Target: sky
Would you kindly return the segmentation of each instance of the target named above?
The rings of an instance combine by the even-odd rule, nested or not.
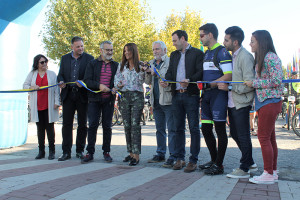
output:
[[[248,50],[250,51],[250,47],[249,45],[252,32],[259,30],[266,30],[270,32],[278,55],[281,59],[284,66],[293,60],[293,55],[297,55],[299,60],[298,53],[300,46],[300,0],[146,0],[151,10],[151,15],[155,20],[155,24],[157,24],[157,29],[163,27],[165,18],[173,12],[182,14],[186,7],[199,12],[204,21],[210,23],[215,23],[219,31],[218,42],[223,43],[226,28],[233,26],[238,26],[242,28],[245,34],[245,38],[242,45]],[[29,63],[32,63],[32,58],[37,54],[41,52],[45,54],[42,45],[41,38],[37,36],[42,27],[43,21],[45,20],[44,16],[47,8],[43,9],[38,18],[33,25],[31,41],[32,41],[29,58]],[[52,70],[57,71],[58,66],[52,63],[48,66],[52,65]],[[145,0],[139,0],[142,2]],[[194,27],[197,29],[200,27]]]

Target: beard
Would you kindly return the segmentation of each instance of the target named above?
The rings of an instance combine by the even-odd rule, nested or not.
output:
[[[106,60],[111,60],[113,56],[114,55],[109,55],[105,54],[104,57]]]

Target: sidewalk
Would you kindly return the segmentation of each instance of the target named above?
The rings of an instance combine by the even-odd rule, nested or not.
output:
[[[140,164],[135,167],[130,167],[121,160],[127,155],[125,138],[122,125],[113,127],[111,154],[114,160],[109,164],[103,161],[101,148],[102,138],[102,130],[98,130],[97,144],[95,157],[95,161],[89,164],[80,164],[80,160],[74,157],[75,148],[73,147],[72,159],[64,162],[58,162],[57,159],[50,161],[46,159],[38,160],[33,160],[37,153],[36,124],[30,123],[28,127],[28,135],[27,143],[23,146],[0,150],[0,200],[8,199],[12,200],[27,199],[34,200],[53,199],[57,200],[68,199],[72,200],[93,199],[112,199],[116,200],[133,199],[157,199],[161,200],[168,199],[176,200],[203,199],[292,199],[300,199],[300,161],[298,153],[300,146],[300,139],[291,132],[282,129],[280,119],[277,126],[277,133],[279,152],[278,164],[280,172],[279,177],[279,183],[272,185],[258,185],[249,183],[247,179],[230,179],[226,177],[226,173],[230,173],[232,169],[238,166],[240,154],[234,142],[230,137],[224,163],[225,171],[224,175],[212,176],[206,176],[200,171],[189,173],[162,168],[162,163],[152,164],[146,162],[155,154],[156,146],[154,122],[148,122],[146,126],[142,126],[142,151]],[[263,163],[257,138],[253,136],[253,156],[259,167],[259,171],[253,175],[261,174]],[[56,158],[61,154],[61,123],[55,124],[56,132]],[[202,136],[201,141],[201,150],[198,164],[209,161],[208,151]],[[190,138],[188,133],[186,142],[189,147]],[[186,159],[189,155],[189,148],[186,148]],[[49,153],[46,149],[46,158]]]

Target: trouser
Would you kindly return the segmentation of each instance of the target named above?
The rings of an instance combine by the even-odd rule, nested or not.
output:
[[[172,101],[172,105],[174,118],[175,130],[175,139],[176,143],[175,147],[176,160],[185,160],[185,132],[186,116],[187,116],[191,137],[190,152],[191,156],[189,158],[189,162],[197,163],[200,150],[200,140],[199,117],[199,101],[200,99],[198,95],[188,95],[187,92],[182,93],[177,93],[173,96]]]
[[[86,145],[87,129],[87,103],[84,103],[80,100],[78,92],[75,92],[69,91],[69,93],[65,100],[63,102],[63,117],[62,138],[63,136],[62,149],[64,154],[71,154],[71,150],[73,142],[73,123],[75,111],[77,110],[77,120],[78,124],[76,142],[76,152],[79,153],[84,151],[85,143]]]
[[[112,118],[114,107],[114,102],[113,100],[112,102],[110,97],[96,102],[89,102],[88,107],[88,118],[89,122],[88,133],[88,144],[86,149],[90,154],[94,154],[95,152],[95,147],[97,132],[98,126],[99,128],[99,123],[100,115],[102,115],[103,140],[102,149],[105,152],[110,152],[111,141],[112,133]]]
[[[173,116],[172,105],[161,105],[157,102],[155,101],[153,108],[153,112],[155,120],[156,130],[157,150],[157,155],[161,156],[165,156],[166,152],[166,126],[168,129],[168,147],[170,155],[170,159],[174,160],[175,158],[175,126]]]
[[[242,154],[242,156],[240,160],[240,167],[243,171],[247,172],[249,171],[249,167],[254,164],[253,158],[252,155],[252,145],[250,133],[250,112],[251,106],[247,106],[239,109],[238,110],[234,107],[235,108],[228,108],[228,113],[230,125],[230,133],[232,137],[235,141]]]
[[[55,152],[55,134],[54,123],[49,123],[48,110],[47,108],[46,110],[38,111],[38,114],[39,122],[36,122],[37,128],[37,132],[39,148],[39,151],[44,152],[45,152],[45,129],[47,133],[48,142],[49,146],[49,151],[54,152]]]
[[[128,91],[126,92],[122,92],[122,97],[119,102],[120,108],[120,112],[121,112],[124,125],[127,147],[127,151],[130,153],[136,154],[140,154],[141,152],[141,124],[140,126],[141,117],[144,105],[144,96],[143,92],[133,91]]]
[[[266,170],[269,174],[273,174],[273,170],[277,170],[277,164],[278,150],[276,141],[275,130],[275,124],[277,116],[281,111],[282,101],[281,101],[277,103],[271,103],[266,105],[262,107],[257,111],[258,115],[258,129],[257,134],[261,147],[264,164],[264,170]]]

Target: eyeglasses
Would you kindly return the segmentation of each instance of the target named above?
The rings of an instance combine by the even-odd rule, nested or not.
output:
[[[102,49],[105,50],[107,52],[113,52],[115,50],[113,49]]]
[[[44,63],[48,63],[47,59],[46,61],[44,61],[38,62],[43,65]]]
[[[202,38],[206,35],[208,34],[200,34],[200,38]]]

